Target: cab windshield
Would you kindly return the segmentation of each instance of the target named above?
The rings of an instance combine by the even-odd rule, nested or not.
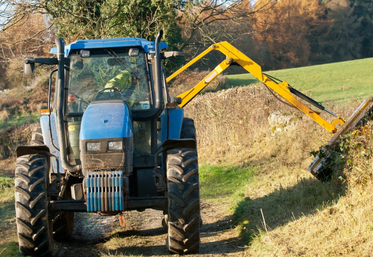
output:
[[[84,50],[75,53],[70,56],[70,64],[68,80],[67,113],[82,113],[92,101],[115,100],[124,100],[132,110],[150,110],[150,102],[149,85],[145,60],[144,53],[135,48],[130,49]]]

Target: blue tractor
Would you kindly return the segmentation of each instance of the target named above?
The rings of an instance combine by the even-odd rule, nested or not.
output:
[[[46,256],[53,254],[53,240],[67,239],[72,234],[75,212],[90,212],[105,215],[123,215],[123,211],[134,210],[142,211],[149,208],[163,211],[165,217],[162,222],[167,231],[167,247],[169,251],[180,254],[197,252],[200,244],[200,210],[198,164],[196,144],[196,134],[193,120],[184,117],[184,110],[178,106],[182,101],[177,96],[171,99],[168,93],[162,59],[176,55],[175,52],[160,52],[167,47],[167,43],[161,42],[161,31],[154,42],[138,38],[100,39],[96,40],[80,40],[65,46],[63,39],[56,38],[56,47],[50,52],[56,54],[56,58],[40,58],[26,57],[24,61],[24,71],[26,75],[32,75],[36,64],[56,65],[50,76],[48,99],[48,108],[43,110],[40,125],[33,132],[30,145],[17,147],[17,160],[15,174],[15,201],[18,239],[20,252],[25,255]],[[53,91],[52,78],[56,74],[56,83]]]

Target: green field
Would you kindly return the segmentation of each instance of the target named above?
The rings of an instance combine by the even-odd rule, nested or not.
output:
[[[362,99],[373,96],[373,58],[363,59],[343,62],[319,65],[264,72],[281,80],[285,80],[293,87],[310,96],[317,101],[323,103],[331,101],[335,102],[339,102],[354,98]],[[252,75],[248,74],[231,75],[227,75],[228,83],[227,87],[248,85],[259,82]]]

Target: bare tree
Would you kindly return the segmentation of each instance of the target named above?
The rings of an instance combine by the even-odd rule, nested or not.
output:
[[[8,48],[28,42],[28,46],[38,41],[46,41],[46,37],[56,35],[64,38],[67,43],[80,39],[87,38],[136,37],[142,37],[152,40],[160,29],[164,29],[165,35],[164,40],[169,43],[170,49],[181,50],[193,56],[202,49],[213,43],[224,40],[235,41],[243,35],[252,33],[253,13],[259,11],[253,9],[254,0],[167,0],[161,1],[145,0],[141,1],[135,0],[72,0],[68,1],[54,0],[0,0],[1,5],[0,38],[7,38],[13,33],[12,39],[2,40],[0,44]],[[28,33],[21,34],[12,32],[24,26],[29,26],[29,21],[33,15],[40,15],[44,20],[40,23],[46,26],[40,26],[30,25]]]
[[[231,1],[225,0],[221,1],[217,0],[207,0],[203,1],[199,1],[197,5],[192,1],[187,1],[183,8],[179,10],[179,26],[183,28],[183,43],[178,47],[182,50],[190,45],[195,45],[199,44],[203,45],[216,43],[216,39],[232,36],[233,32],[216,30],[216,26],[213,31],[211,28],[213,24],[222,24],[230,21],[235,22],[239,22],[250,14],[251,10],[248,7],[251,1],[239,0]],[[194,40],[197,36],[198,40]],[[245,6],[247,8],[241,8]]]

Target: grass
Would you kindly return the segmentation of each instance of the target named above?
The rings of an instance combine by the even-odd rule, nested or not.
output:
[[[373,174],[371,169],[373,162],[373,123],[363,128],[345,136],[339,155],[345,160],[343,167],[334,166],[335,170],[334,176],[329,182],[321,183],[305,170],[307,164],[305,156],[298,155],[299,160],[292,160],[292,150],[299,150],[299,146],[295,142],[304,141],[306,137],[300,138],[296,131],[288,132],[271,138],[272,143],[279,140],[282,152],[287,150],[286,155],[282,155],[277,150],[272,152],[273,158],[266,158],[266,163],[257,163],[256,167],[249,166],[227,165],[220,166],[210,165],[202,165],[200,169],[201,187],[201,195],[203,199],[231,201],[230,214],[233,210],[233,222],[239,231],[246,246],[248,256],[370,256],[371,252],[373,229],[373,196]],[[306,128],[300,128],[298,123],[298,128],[305,134]],[[277,144],[267,147],[277,148]],[[284,140],[287,136],[289,141]]]
[[[10,117],[6,119],[0,120],[0,129],[5,129],[11,126],[20,126],[26,124],[30,124],[39,122],[40,116],[39,114],[35,113],[29,113],[27,114],[18,115],[14,116],[10,116]]]
[[[18,240],[16,234],[15,218],[14,201],[14,182],[13,178],[0,174],[0,230],[1,234],[0,243],[0,256],[20,256],[18,249]]]
[[[13,188],[14,184],[14,180],[11,178],[7,176],[0,174],[0,193],[2,194],[8,193],[11,188]],[[2,197],[3,199],[4,195],[2,195],[1,199]]]
[[[231,203],[228,209],[233,213],[233,222],[239,229],[246,244],[249,244],[263,231],[285,226],[293,221],[306,216],[311,216],[336,203],[340,197],[345,195],[346,188],[337,180],[323,184],[316,180],[310,175],[303,170],[293,169],[290,176],[284,176],[288,168],[283,167],[276,173],[266,173],[260,172],[260,167],[253,167],[221,165],[207,165],[200,166],[201,197],[204,201],[209,200],[227,201]],[[265,217],[266,225],[263,224],[263,217],[261,211]]]
[[[284,173],[288,173],[288,168],[282,167],[278,174],[271,174],[261,175],[255,178],[251,188],[247,188],[242,192],[246,195],[233,206],[234,210],[234,220],[240,228],[242,237],[247,245],[251,244],[253,239],[259,235],[262,231],[271,231],[286,226],[292,222],[301,218],[312,216],[338,201],[341,196],[345,195],[345,187],[335,181],[329,183],[323,184],[313,178],[303,170],[295,169],[291,171],[292,175],[284,176]],[[261,192],[253,193],[253,191],[261,188]]]
[[[270,75],[288,82],[293,87],[310,96],[319,102],[342,102],[354,98],[361,99],[371,97],[373,93],[373,84],[372,86],[373,76],[371,70],[373,63],[373,58],[363,59],[327,64],[281,70],[265,72]],[[227,84],[234,86],[250,85],[259,81],[250,74],[241,74],[237,75],[227,75]]]
[[[252,182],[256,169],[251,167],[229,166],[205,165],[200,166],[201,197],[205,199],[219,199],[232,196],[234,194],[239,194],[240,190],[241,189],[247,186]]]
[[[256,197],[246,206],[238,206],[237,211],[241,210],[239,217],[242,225],[242,234],[248,246],[247,251],[248,256],[371,256],[371,251],[373,228],[373,213],[372,209],[373,203],[372,191],[373,187],[373,176],[371,168],[373,161],[373,123],[368,125],[345,136],[343,141],[340,145],[340,156],[346,160],[344,167],[335,170],[335,175],[328,183],[320,183],[313,179],[302,178],[297,182],[288,176],[288,186],[284,189],[276,190],[272,189],[270,194],[265,197]],[[261,181],[268,181],[268,176],[261,176],[256,186],[256,190],[260,187]],[[263,225],[264,219],[258,211],[259,208],[263,210],[267,226]],[[274,180],[279,183],[284,180],[279,177]],[[255,195],[249,188],[247,193]],[[293,169],[291,174],[300,172]],[[253,228],[253,223],[261,225]]]

